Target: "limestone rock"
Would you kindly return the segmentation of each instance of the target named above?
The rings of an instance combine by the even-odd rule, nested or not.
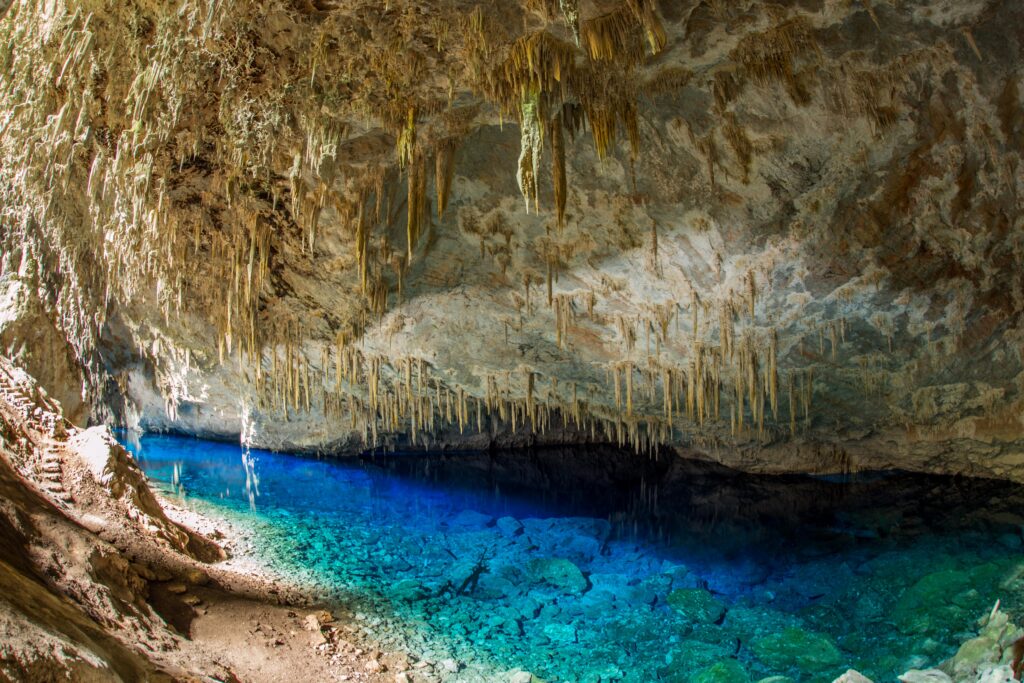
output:
[[[708,591],[696,588],[684,588],[674,590],[668,594],[667,602],[671,608],[689,620],[698,622],[711,623],[719,621],[726,612],[725,605],[712,596]]]
[[[1023,479],[1020,248],[1020,3],[1013,0],[931,0],[926,3],[821,2],[678,6],[643,14],[652,54],[618,43],[597,61],[570,38],[607,7],[591,3],[540,25],[534,2],[487,3],[474,32],[449,30],[467,21],[465,3],[408,2],[415,26],[397,35],[393,16],[335,2],[271,3],[258,11],[214,12],[200,31],[178,17],[210,13],[200,0],[179,4],[132,0],[98,7],[87,31],[73,19],[55,27],[50,13],[6,13],[17,44],[5,64],[0,183],[11,219],[0,230],[0,344],[44,380],[75,419],[225,438],[282,450],[348,451],[410,443],[466,448],[582,441],[581,423],[594,423],[597,437],[712,457],[757,472],[830,472],[894,467]],[[662,435],[663,403],[656,391],[619,395],[628,375],[676,384],[689,366],[695,341],[721,381],[719,420],[687,418]],[[527,64],[550,109],[571,104],[588,136],[542,130],[520,95]],[[756,392],[769,398],[766,412],[734,401],[739,358],[757,358]],[[137,55],[153,51],[184,67],[152,89],[138,81]],[[542,394],[580,417],[539,429],[534,407]],[[60,75],[52,95],[30,103],[21,96]],[[436,392],[427,432],[411,411]],[[552,147],[553,177],[538,172],[540,142]],[[397,192],[413,202],[402,212],[381,208]],[[317,58],[312,45],[336,45],[338,59]],[[317,392],[284,392],[300,374]],[[550,39],[560,49],[513,55]],[[397,53],[387,47],[398,40],[426,48]],[[727,415],[742,408],[744,428],[733,430]],[[511,406],[530,425],[510,424]],[[634,435],[615,434],[626,416]]]
[[[524,530],[523,524],[518,520],[512,517],[506,516],[498,519],[496,523],[497,528],[506,536],[513,537],[521,535]]]
[[[775,633],[760,637],[752,641],[751,646],[758,657],[769,666],[779,669],[795,667],[808,674],[818,674],[839,664],[842,658],[841,654],[833,642],[827,637],[821,634],[794,627],[790,627],[779,633]]]
[[[423,583],[415,579],[407,579],[397,582],[391,589],[390,594],[393,599],[409,602],[413,602],[423,600],[429,597],[431,592]]]
[[[735,660],[731,659],[727,659],[714,664],[698,672],[691,680],[695,683],[748,683],[751,679],[742,666]]]
[[[560,590],[567,593],[575,594],[582,593],[587,587],[587,581],[577,566],[568,560],[561,558],[538,558],[530,561],[528,565],[528,570],[533,580]]]
[[[902,683],[952,683],[952,679],[943,671],[936,669],[929,669],[927,670],[910,670],[898,677]]]

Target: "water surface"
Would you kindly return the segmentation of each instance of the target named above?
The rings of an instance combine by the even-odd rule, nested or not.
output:
[[[828,478],[744,476],[717,466],[602,449],[454,454],[410,454],[339,461],[242,450],[239,446],[151,434],[127,444],[157,486],[250,529],[257,549],[269,564],[330,594],[360,597],[403,633],[403,641],[436,658],[453,657],[465,668],[450,678],[494,677],[518,667],[550,681],[746,681],[781,675],[796,681],[829,681],[851,667],[881,682],[909,668],[927,668],[952,655],[998,598],[1016,618],[1024,585],[1022,537],[1024,489],[1001,482],[899,474]]]

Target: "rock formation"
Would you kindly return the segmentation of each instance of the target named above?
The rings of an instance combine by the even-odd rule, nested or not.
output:
[[[1024,119],[1021,91],[1024,8],[1014,0],[678,0],[524,0],[490,3],[467,0],[185,0],[181,3],[12,0],[0,18],[0,169],[2,265],[0,342],[62,402],[71,418],[233,439],[272,448],[318,450],[598,441],[711,458],[753,471],[826,471],[892,467],[1023,479],[1022,374]]]

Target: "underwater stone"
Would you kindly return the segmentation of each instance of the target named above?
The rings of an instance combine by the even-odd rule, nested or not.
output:
[[[588,671],[581,679],[582,683],[608,683],[612,681],[617,681],[622,679],[624,675],[622,670],[613,665],[606,665],[606,666]]]
[[[693,639],[687,638],[673,648],[666,657],[667,664],[657,670],[659,680],[674,681],[689,681],[694,671],[725,659],[731,652],[729,648]]]
[[[622,574],[595,572],[589,575],[591,589],[587,595],[601,600],[613,602],[623,598],[628,587],[629,581],[628,577]]]
[[[751,644],[752,649],[763,662],[772,668],[783,669],[795,667],[805,672],[818,672],[837,665],[841,660],[841,653],[832,641],[827,636],[791,626],[780,633],[772,634],[755,639]]]
[[[534,580],[554,587],[568,593],[576,594],[581,593],[587,588],[587,581],[577,566],[568,560],[561,558],[539,558],[530,561],[528,567],[530,575]]]
[[[842,675],[834,680],[833,683],[873,683],[871,680],[856,670],[849,669]]]
[[[756,636],[781,631],[790,627],[799,627],[803,624],[797,616],[759,606],[750,606],[738,605],[730,607],[723,623],[723,628],[728,631],[734,636],[746,641]]]
[[[569,624],[564,624],[552,623],[544,626],[543,631],[545,636],[554,643],[559,644],[570,644],[576,642],[577,636],[577,632],[575,627]]]
[[[902,683],[952,683],[952,679],[945,673],[936,669],[930,669],[928,670],[911,670],[898,677]]]
[[[726,612],[725,606],[707,591],[699,588],[684,588],[672,591],[668,596],[667,602],[674,610],[691,621],[709,623],[717,622]]]
[[[500,599],[519,594],[519,591],[513,583],[506,578],[489,573],[485,573],[480,576],[476,589],[472,592],[472,596],[481,599]]]
[[[943,570],[926,575],[905,591],[892,610],[892,617],[899,629],[905,633],[929,631],[940,608],[949,604],[950,598],[969,588],[971,579],[967,573],[957,570]]]
[[[706,668],[699,672],[691,679],[693,683],[747,683],[751,680],[749,676],[740,664],[735,660],[730,659],[721,661]]]
[[[991,668],[979,674],[976,683],[1010,683],[1017,680],[1014,675],[1012,668],[1004,664],[999,666]]]
[[[463,510],[447,522],[450,527],[464,529],[483,529],[489,526],[494,522],[494,518],[488,515],[472,510]]]
[[[498,519],[496,523],[497,528],[506,536],[512,537],[521,535],[524,530],[523,524],[518,520],[510,516],[506,516]]]
[[[693,576],[688,568],[684,565],[673,565],[665,562],[660,572],[670,580],[670,588],[674,589],[681,588],[690,588],[697,587],[696,583],[697,579]]]
[[[392,588],[390,594],[393,599],[413,602],[425,599],[430,596],[430,590],[419,581],[414,579],[406,579],[396,583]]]

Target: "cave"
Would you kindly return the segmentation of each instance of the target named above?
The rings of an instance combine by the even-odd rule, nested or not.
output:
[[[1007,0],[0,0],[0,681],[392,682],[1007,683],[1024,675],[1024,3]]]

